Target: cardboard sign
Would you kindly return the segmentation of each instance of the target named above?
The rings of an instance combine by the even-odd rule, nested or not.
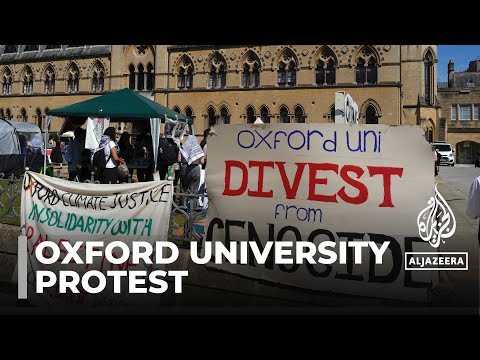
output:
[[[431,247],[418,237],[417,216],[434,192],[431,149],[419,127],[404,126],[323,124],[267,124],[260,126],[229,125],[216,127],[217,136],[209,139],[209,163],[207,176],[209,200],[208,219],[205,229],[205,244],[211,241],[213,254],[219,242],[226,246],[237,241],[239,254],[242,242],[255,242],[259,251],[265,250],[266,243],[310,241],[317,245],[329,240],[339,246],[332,250],[338,254],[338,260],[331,264],[301,262],[278,264],[272,250],[264,264],[259,264],[250,247],[247,263],[209,262],[207,266],[255,278],[309,289],[379,297],[424,301],[427,296],[427,289],[437,277],[437,272],[410,272],[404,270],[404,251],[432,251]],[[389,242],[381,263],[377,264],[371,248],[350,248],[355,241],[380,245]]]

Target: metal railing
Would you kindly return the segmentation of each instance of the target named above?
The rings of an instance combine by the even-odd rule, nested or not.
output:
[[[13,174],[9,177],[5,177],[5,173],[0,173],[0,219],[4,218],[9,219],[20,219],[21,197],[22,184],[23,180],[23,176],[19,178],[15,178]]]
[[[183,243],[179,245],[186,245],[191,241],[197,241],[201,240],[203,235],[202,222],[206,216],[206,206],[203,205],[207,200],[207,193],[201,193],[194,194],[186,193],[182,193],[177,185],[173,195],[173,200],[169,224],[168,239]],[[11,177],[5,178],[4,174],[0,172],[0,222],[6,219],[20,220],[21,198],[23,175],[19,178],[15,178],[12,173]],[[94,176],[92,172],[91,179],[86,180],[87,183],[99,183],[99,180],[94,180]],[[128,182],[133,181],[129,175]]]
[[[169,240],[175,240],[183,242],[183,246],[192,241],[198,241],[202,240],[204,231],[203,226],[203,222],[206,218],[207,208],[204,204],[207,199],[207,194],[203,193],[192,194],[186,193],[174,192],[174,199],[172,206],[168,235]],[[203,200],[202,204],[199,203]]]

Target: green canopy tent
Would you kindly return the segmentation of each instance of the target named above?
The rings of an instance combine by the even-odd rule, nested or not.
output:
[[[117,91],[63,107],[47,111],[47,115],[62,117],[74,116],[77,117],[105,117],[127,119],[143,119],[158,118],[165,121],[165,116],[172,119],[176,119],[187,122],[191,124],[192,120],[184,115],[180,114],[145,97],[126,88]]]
[[[69,118],[85,118],[80,125],[84,123],[87,117],[97,118],[104,117],[119,119],[123,121],[150,120],[154,157],[155,164],[156,163],[158,154],[158,146],[160,131],[160,122],[165,122],[166,118],[182,121],[192,125],[192,119],[157,103],[129,89],[126,88],[90,99],[63,107],[47,111],[47,117],[45,133],[45,142],[48,137],[47,124],[51,122],[49,116],[65,117],[66,119],[62,127],[62,131],[73,130]],[[189,129],[193,132],[193,126]]]

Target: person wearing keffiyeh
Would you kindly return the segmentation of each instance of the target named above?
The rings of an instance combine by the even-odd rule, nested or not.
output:
[[[103,176],[102,183],[109,184],[116,184],[118,180],[117,163],[124,164],[125,162],[118,154],[115,140],[116,136],[116,132],[114,127],[109,127],[104,131],[104,135],[102,135],[99,146],[94,152],[95,153],[98,151],[103,151],[105,158],[107,162],[106,167],[103,172]]]
[[[200,182],[200,167],[199,165],[204,163],[204,155],[203,151],[194,135],[189,135],[186,141],[180,149],[179,157],[181,158],[181,178],[182,192],[186,192],[194,194],[198,193]]]
[[[188,165],[192,164],[195,161],[203,157],[204,157],[204,153],[197,140],[195,136],[193,135],[189,135],[186,141],[182,146],[180,150],[180,151],[182,155],[185,159]]]

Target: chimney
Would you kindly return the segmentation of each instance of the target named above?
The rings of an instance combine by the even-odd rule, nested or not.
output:
[[[448,87],[450,88],[454,87],[454,64],[453,59],[450,59],[449,63],[448,64]]]

